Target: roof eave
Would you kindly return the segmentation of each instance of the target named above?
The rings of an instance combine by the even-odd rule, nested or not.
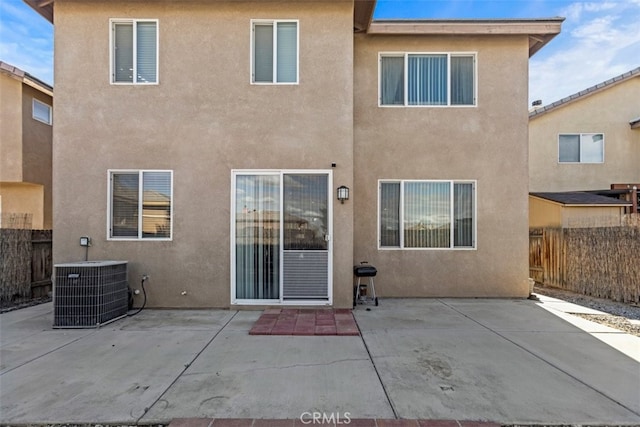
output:
[[[375,8],[377,0],[354,0],[354,32],[359,33],[368,31],[373,19],[373,15]]]
[[[461,35],[529,35],[529,53],[530,57],[542,48],[561,32],[561,28],[564,18],[556,17],[555,18],[533,19],[452,19],[398,20],[376,20],[371,23],[367,32],[371,35]]]
[[[23,2],[30,6],[34,10],[42,16],[52,24],[54,23],[54,0],[23,0]]]
[[[577,202],[575,203],[557,200],[551,198],[545,197],[539,194],[528,193],[530,197],[547,202],[552,203],[566,207],[611,207],[622,208],[632,206],[632,203],[620,200],[615,203],[581,203]]]
[[[366,32],[371,24],[376,3],[377,0],[356,0],[354,3],[354,32]],[[22,0],[28,5],[51,23],[54,24],[54,0]]]
[[[632,206],[632,203],[616,204],[601,204],[597,203],[589,204],[578,204],[564,203],[560,203],[564,205],[562,206],[569,207],[595,207],[593,206],[601,207],[609,207],[622,208]]]
[[[529,119],[532,120],[554,110],[565,106],[584,98],[601,92],[613,86],[624,82],[630,79],[640,77],[640,67],[633,68],[634,69],[588,88],[545,106],[537,108],[529,113]],[[631,127],[633,128],[636,118],[630,122]]]
[[[0,72],[13,78],[49,96],[53,97],[53,87],[39,79],[24,71],[14,66],[1,61],[0,62]]]

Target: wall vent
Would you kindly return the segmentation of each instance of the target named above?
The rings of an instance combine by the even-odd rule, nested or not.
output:
[[[96,328],[126,316],[128,307],[127,261],[86,261],[82,262],[61,264],[55,265],[54,280],[54,328]]]

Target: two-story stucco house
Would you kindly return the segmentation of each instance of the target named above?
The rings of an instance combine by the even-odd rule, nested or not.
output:
[[[542,193],[553,192],[593,192],[630,202],[626,212],[639,212],[640,165],[640,68],[639,67],[550,104],[530,111],[530,191]],[[585,215],[597,216],[596,209],[601,209],[604,202],[598,205],[587,203],[593,195],[585,194],[581,204],[594,208],[585,210]],[[534,224],[543,220],[544,210],[540,210],[532,220]],[[532,205],[540,202],[536,199],[532,198]],[[572,198],[577,201],[575,193]]]
[[[0,228],[16,228],[51,229],[52,225],[52,123],[53,89],[50,85],[14,66],[0,60]]]
[[[88,258],[128,260],[130,281],[135,286],[143,273],[148,274],[149,307],[224,307],[240,305],[325,305],[350,308],[353,296],[353,265],[365,260],[377,267],[376,290],[380,297],[476,296],[521,297],[528,296],[527,149],[528,58],[560,32],[562,19],[431,21],[372,21],[375,1],[135,1],[29,0],[32,6],[55,22],[56,127],[54,131],[55,264],[83,259],[85,251],[78,243],[80,235],[93,238]],[[337,187],[348,187],[348,198],[337,199]]]

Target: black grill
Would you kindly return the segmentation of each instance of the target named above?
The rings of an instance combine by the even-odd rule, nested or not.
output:
[[[354,266],[354,275],[357,277],[375,277],[377,273],[377,269],[373,266],[369,265],[357,265],[359,266]]]
[[[374,282],[374,278],[377,274],[377,270],[374,266],[370,265],[365,261],[353,267],[354,275],[357,279],[354,288],[353,308],[355,308],[358,303],[363,303],[372,302],[378,307],[378,299],[375,292]],[[368,278],[368,283],[363,283],[362,278]]]

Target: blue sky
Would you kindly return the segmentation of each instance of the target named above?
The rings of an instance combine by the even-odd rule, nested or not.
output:
[[[640,66],[640,0],[608,0],[586,1],[546,0],[378,0],[374,18],[380,19],[399,18],[409,19],[432,18],[516,18],[565,17],[562,33],[530,59],[530,100],[541,99],[545,105]],[[0,0],[0,60],[16,66],[49,83],[53,83],[53,26],[33,11],[20,0]]]

